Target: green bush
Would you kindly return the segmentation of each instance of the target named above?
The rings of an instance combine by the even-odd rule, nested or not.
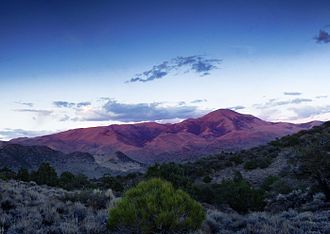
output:
[[[36,183],[41,185],[45,184],[51,186],[56,186],[58,183],[58,179],[57,174],[54,168],[48,163],[42,163],[39,167],[37,171],[31,173],[31,180],[35,181]]]
[[[217,205],[224,204],[229,204],[230,207],[238,212],[243,213],[250,211],[262,211],[265,205],[264,198],[264,191],[259,189],[255,189],[250,186],[248,182],[243,179],[235,178],[232,180],[225,180],[220,184],[215,184],[213,189],[215,193],[215,201]]]
[[[268,167],[272,162],[272,159],[268,157],[264,157],[262,158],[254,159],[247,161],[244,165],[244,169],[247,170],[253,170],[259,168],[264,169]]]
[[[23,181],[28,181],[30,180],[30,176],[28,170],[24,168],[22,168],[18,171],[17,175],[17,179]]]
[[[122,192],[124,189],[123,185],[122,185],[118,179],[119,178],[114,177],[110,175],[106,175],[101,178],[100,179],[100,186],[103,188],[110,188],[115,191],[118,192]]]
[[[146,173],[146,178],[159,178],[163,179],[172,183],[175,188],[181,188],[187,191],[190,187],[192,182],[190,177],[187,174],[185,168],[181,165],[173,163],[168,163],[166,164],[156,164],[153,166],[149,167]]]
[[[175,190],[173,186],[168,182],[158,179],[149,179],[151,180],[141,182],[135,187],[128,190],[120,201],[116,204],[115,208],[110,209],[109,213],[108,226],[111,230],[124,231],[132,233],[156,233],[185,232],[198,229],[201,225],[205,217],[205,213],[201,205],[190,197],[187,193],[179,189]]]
[[[210,176],[205,176],[203,179],[203,182],[205,183],[209,183],[213,180],[212,179]]]
[[[256,160],[249,160],[251,161],[247,161],[244,165],[244,169],[247,170],[253,170],[257,168],[258,168],[258,161]]]
[[[242,157],[239,156],[241,155],[236,155],[234,156],[229,159],[231,162],[235,163],[235,165],[239,165],[239,164],[243,163],[243,161]]]
[[[64,188],[68,190],[72,189],[75,178],[75,175],[69,172],[64,172],[60,175],[59,179],[59,183],[60,187]]]
[[[0,170],[0,179],[6,180],[15,179],[16,177],[16,173],[10,169],[6,167],[5,167],[1,169]]]
[[[276,193],[279,194],[290,194],[288,193],[292,192],[293,188],[290,186],[288,184],[285,180],[281,179],[280,179],[276,181],[271,185],[271,190]]]
[[[267,191],[271,190],[271,186],[277,181],[279,180],[279,177],[275,176],[269,176],[264,179],[266,180],[264,180],[262,185],[261,188]]]

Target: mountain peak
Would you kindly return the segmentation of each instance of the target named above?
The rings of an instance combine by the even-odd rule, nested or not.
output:
[[[244,114],[241,114],[232,110],[228,109],[218,109],[216,110],[211,112],[202,117],[204,119],[212,119],[216,120],[217,119],[227,118],[232,119],[236,117],[244,116]]]

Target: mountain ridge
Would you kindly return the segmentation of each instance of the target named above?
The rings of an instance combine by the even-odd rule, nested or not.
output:
[[[67,153],[71,153],[75,151],[87,152],[93,155],[98,163],[103,163],[114,156],[118,150],[133,160],[144,163],[148,163],[168,161],[176,161],[192,159],[221,150],[234,150],[247,148],[267,143],[275,138],[287,135],[316,126],[322,123],[317,121],[300,124],[296,124],[281,122],[276,123],[264,121],[251,115],[243,114],[227,109],[218,109],[199,118],[182,120],[182,122],[170,124],[164,124],[153,122],[147,122],[132,124],[118,124],[106,126],[74,129],[54,134],[32,138],[24,138],[14,139],[9,142],[27,145],[45,145],[53,149],[59,150]]]

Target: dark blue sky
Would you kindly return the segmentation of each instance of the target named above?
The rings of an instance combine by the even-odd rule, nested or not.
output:
[[[306,47],[318,30],[329,23],[330,13],[330,1],[224,1],[124,1],[105,1],[35,0],[9,1],[1,1],[0,14],[0,75],[1,79],[21,77],[23,71],[25,76],[34,76],[55,73],[59,74],[80,71],[90,71],[108,69],[115,67],[126,68],[140,63],[144,64],[180,55],[203,54],[213,54],[225,56],[232,52],[228,47],[234,45],[241,46],[258,46],[259,54],[295,53]]]
[[[217,108],[228,108],[255,115],[266,120],[303,122],[315,119],[330,120],[330,78],[330,0],[324,0],[188,0],[155,0],[151,1],[139,0],[74,0],[0,0],[0,138],[6,139],[17,136],[27,136],[71,128],[139,121],[177,121],[184,118],[195,117]]]

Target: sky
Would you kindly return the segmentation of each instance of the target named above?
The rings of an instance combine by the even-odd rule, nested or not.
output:
[[[251,114],[268,121],[284,121],[297,123],[315,120],[330,120],[330,2],[325,0],[298,1],[294,0],[271,0],[267,1],[247,0],[150,1],[56,0],[0,0],[0,141],[17,137],[41,135],[75,128],[147,121],[175,122],[188,118],[196,118],[216,109],[227,108],[246,114]]]

